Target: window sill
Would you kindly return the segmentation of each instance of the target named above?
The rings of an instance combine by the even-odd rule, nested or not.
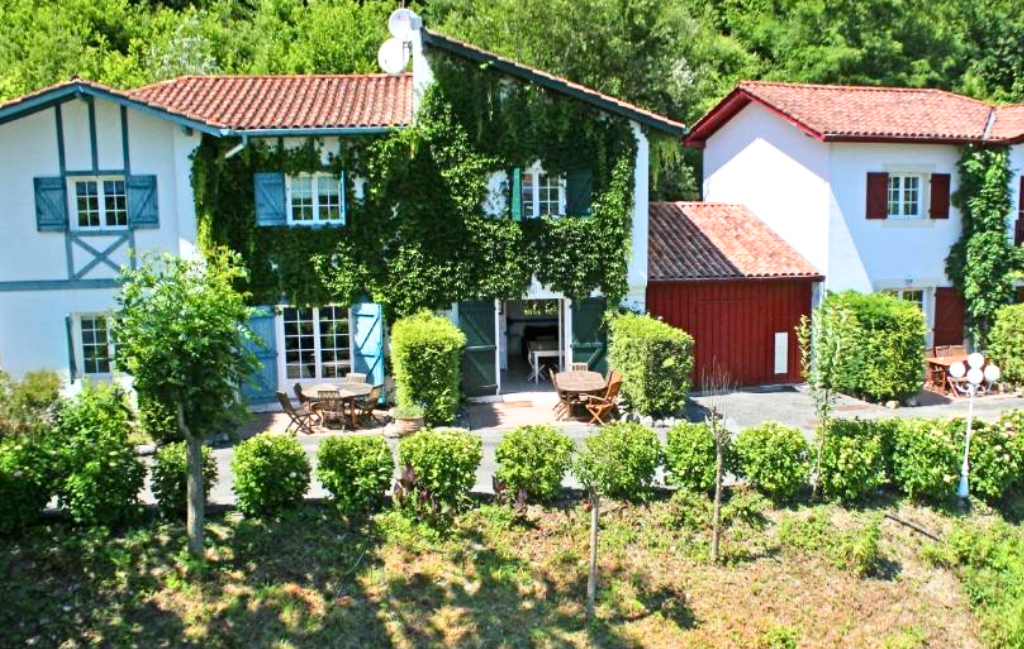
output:
[[[344,227],[345,223],[342,221],[328,221],[326,222],[320,221],[314,222],[287,222],[285,227],[308,228],[331,228]]]
[[[935,227],[936,220],[928,218],[914,218],[890,217],[881,222],[884,228],[892,228],[896,229],[911,228],[930,228]]]

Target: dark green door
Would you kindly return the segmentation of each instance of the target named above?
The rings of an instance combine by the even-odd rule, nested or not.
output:
[[[493,395],[497,393],[498,383],[496,357],[497,341],[495,305],[493,301],[465,301],[458,304],[458,319],[460,328],[467,337],[467,346],[463,355],[462,366],[463,390],[467,396],[478,396]]]
[[[607,373],[607,333],[604,321],[604,315],[606,308],[606,300],[602,297],[579,300],[573,300],[571,317],[572,325],[572,362],[586,362],[592,371]]]

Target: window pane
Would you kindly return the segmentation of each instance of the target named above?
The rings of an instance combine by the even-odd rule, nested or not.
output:
[[[313,218],[313,197],[312,178],[309,176],[298,176],[291,179],[292,220],[298,222],[311,221]]]
[[[891,216],[901,216],[900,203],[900,177],[890,175],[888,179],[888,214]]]
[[[84,228],[100,226],[100,215],[98,191],[98,187],[96,181],[75,181],[76,210],[78,217],[78,226]]]
[[[115,227],[128,225],[128,217],[127,213],[125,184],[123,180],[105,180],[103,183],[103,190],[105,214],[105,222],[107,226]]]
[[[316,179],[318,194],[318,219],[322,221],[337,221],[341,219],[340,200],[340,186],[338,177],[333,175],[320,175]]]
[[[903,176],[903,215],[908,216],[917,216],[920,212],[919,208],[920,204],[920,178],[916,176]]]
[[[521,196],[523,216],[536,216],[533,199],[534,197],[534,174],[529,171],[524,171],[521,175]]]
[[[284,339],[286,368],[286,378],[293,379],[316,378],[315,337],[314,331],[313,310],[308,308],[304,309],[286,308],[283,313],[285,335]]]
[[[319,308],[321,360],[321,369],[323,378],[341,378],[351,369],[350,355],[348,309],[343,307],[333,306]]]
[[[540,215],[556,215],[560,213],[559,188],[559,178],[545,174],[540,174],[539,179],[539,203],[538,207]]]
[[[86,316],[81,318],[82,344],[83,361],[85,374],[109,374],[111,367],[110,350],[108,342],[107,325],[105,318],[100,316]]]

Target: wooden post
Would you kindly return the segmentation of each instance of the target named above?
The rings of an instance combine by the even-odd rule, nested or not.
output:
[[[590,495],[591,507],[590,552],[589,571],[587,589],[586,614],[588,619],[592,620],[595,615],[595,606],[597,582],[598,552],[599,506],[599,496],[597,492],[592,490]]]
[[[718,427],[719,423],[713,422],[712,425],[716,451],[715,489],[710,556],[712,563],[717,563],[719,557],[721,514],[723,459],[722,437],[723,433]]]

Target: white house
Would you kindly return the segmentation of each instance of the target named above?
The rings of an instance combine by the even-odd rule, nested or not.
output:
[[[963,303],[945,273],[945,258],[961,233],[961,216],[949,199],[958,186],[956,167],[962,145],[970,143],[1010,144],[1015,218],[1008,217],[1009,235],[1024,241],[1024,206],[1020,200],[1024,184],[1024,106],[999,107],[940,90],[743,82],[692,127],[686,143],[703,149],[703,200],[744,204],[824,275],[824,287],[831,290],[890,291],[921,304],[929,324],[929,344],[960,344],[963,340]]]
[[[320,137],[327,155],[345,138],[385,133],[412,124],[420,94],[431,81],[430,60],[437,53],[486,64],[516,80],[573,98],[631,122],[639,150],[636,165],[628,300],[642,308],[647,284],[648,129],[657,129],[682,137],[684,125],[567,80],[519,64],[421,28],[413,34],[411,75],[191,76],[124,91],[76,78],[0,105],[0,216],[4,233],[0,240],[0,368],[16,376],[39,369],[60,371],[72,386],[84,377],[104,378],[115,372],[104,313],[113,308],[118,268],[134,263],[129,252],[166,251],[183,256],[197,253],[197,224],[191,156],[206,138],[236,141],[235,152],[258,141],[286,147]],[[273,304],[252,324],[265,339],[263,387],[251,396],[262,399],[297,382],[316,382],[355,369],[383,379],[383,330],[379,305],[294,305]],[[269,227],[345,227],[345,174],[289,177],[282,173],[263,173],[254,178],[256,223]],[[508,336],[515,318],[551,321],[557,332],[559,359],[570,360],[582,318],[573,325],[571,301],[536,284],[526,300],[554,299],[550,318],[523,301],[489,304],[474,324],[491,323],[477,349],[491,354],[490,376],[480,378],[484,391],[500,389],[500,368],[507,365]],[[572,179],[549,177],[537,166],[520,171],[524,215],[566,214]],[[488,209],[505,210],[497,190]],[[352,178],[356,197],[363,190],[360,179]],[[492,186],[512,180],[501,173]]]

